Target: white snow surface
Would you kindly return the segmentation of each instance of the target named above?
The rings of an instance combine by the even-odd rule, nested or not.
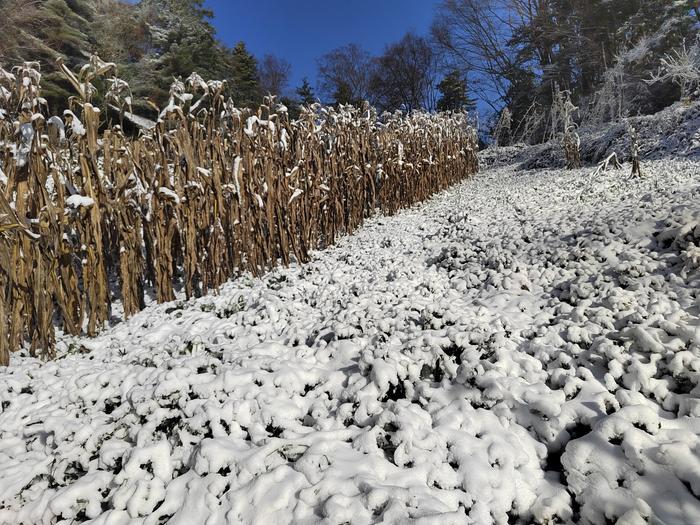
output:
[[[491,168],[423,205],[391,217],[379,217],[304,265],[275,271],[260,279],[241,277],[226,284],[218,295],[150,307],[128,321],[116,324],[95,339],[60,337],[60,358],[47,364],[19,353],[0,374],[0,523],[190,524],[259,523],[377,523],[470,524],[543,523],[698,524],[700,515],[700,162],[676,158],[643,163],[644,178],[628,180],[629,167],[590,178],[591,169],[520,171],[511,165]]]
[[[76,194],[69,196],[66,200],[66,205],[69,207],[74,209],[83,207],[88,208],[94,205],[94,200],[88,197]]]

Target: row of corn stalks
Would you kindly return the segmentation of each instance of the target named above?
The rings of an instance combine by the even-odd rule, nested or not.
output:
[[[231,277],[245,270],[258,275],[276,265],[308,260],[311,251],[332,244],[339,235],[352,232],[377,210],[389,215],[426,198],[477,171],[476,136],[463,114],[377,115],[372,108],[307,107],[299,120],[290,122],[285,108],[270,101],[256,111],[236,109],[223,95],[225,84],[205,81],[195,74],[172,85],[170,101],[153,128],[128,137],[119,125],[108,123],[106,107],[125,117],[131,104],[128,85],[114,77],[114,67],[94,57],[78,74],[60,66],[76,92],[62,118],[48,116],[40,91],[41,74],[37,64],[26,63],[9,71],[0,69],[0,365],[9,363],[9,353],[26,345],[33,356],[53,357],[56,328],[70,334],[95,335],[111,317],[112,303],[120,301],[125,318],[144,308],[146,294],[151,294],[160,302],[172,301],[180,289],[189,299],[214,290]],[[92,103],[98,76],[109,86],[102,111]]]

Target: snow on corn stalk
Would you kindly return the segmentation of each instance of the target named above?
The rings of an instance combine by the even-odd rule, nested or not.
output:
[[[107,103],[122,111],[132,106],[129,85],[115,77],[112,65],[94,57],[76,74],[61,63],[61,69],[76,92],[62,118],[43,119],[38,69],[26,64],[10,73],[0,70],[1,146],[6,152],[0,164],[0,361],[7,364],[9,353],[26,345],[37,355],[52,356],[55,327],[71,334],[96,334],[110,318],[113,301],[119,301],[125,318],[144,308],[146,291],[151,290],[159,302],[172,301],[178,288],[188,297],[203,295],[244,271],[258,275],[280,264],[308,261],[311,251],[332,245],[339,235],[351,233],[378,210],[388,215],[421,201],[477,171],[477,138],[465,114],[378,114],[371,106],[330,108],[316,104],[302,110],[300,118],[292,122],[286,109],[270,98],[257,110],[237,108],[226,96],[225,82],[207,81],[195,74],[173,83],[168,103],[154,127],[135,137],[126,136],[121,126],[110,127],[93,103],[95,78],[107,76]],[[18,151],[26,159],[16,163]]]
[[[551,112],[552,128],[552,133],[557,133],[560,128],[559,136],[564,152],[567,169],[575,169],[581,167],[580,149],[581,144],[579,135],[577,131],[577,126],[572,117],[578,110],[571,100],[571,93],[568,91],[562,91],[557,88],[554,93],[554,101]]]

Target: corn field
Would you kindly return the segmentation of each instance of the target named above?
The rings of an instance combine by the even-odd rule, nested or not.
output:
[[[76,74],[61,66],[76,93],[62,117],[50,117],[41,96],[39,65],[28,62],[9,71],[0,68],[0,365],[8,364],[10,352],[27,347],[33,356],[53,357],[57,329],[69,334],[94,336],[109,321],[113,302],[119,302],[126,318],[145,307],[147,293],[160,302],[172,301],[179,289],[189,298],[206,294],[243,271],[258,275],[279,264],[308,261],[310,251],[332,245],[339,235],[351,233],[378,210],[388,215],[422,200],[477,171],[476,135],[463,114],[378,115],[371,107],[306,107],[298,121],[290,121],[285,108],[270,101],[256,111],[235,108],[223,95],[224,83],[203,80],[195,74],[172,85],[170,101],[153,128],[130,137],[92,102],[95,92],[92,81],[98,77],[108,78],[109,91],[105,97],[121,122],[131,106],[128,84],[113,77],[114,67],[94,57]]]

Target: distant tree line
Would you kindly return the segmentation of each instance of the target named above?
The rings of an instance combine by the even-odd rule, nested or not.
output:
[[[423,109],[434,110],[474,110],[477,98],[493,108],[493,124],[505,140],[544,141],[553,130],[549,117],[560,93],[566,93],[580,110],[579,119],[593,121],[615,120],[631,114],[655,112],[683,97],[697,96],[697,81],[692,75],[679,81],[678,76],[683,67],[700,71],[700,44],[694,39],[700,23],[700,1],[688,0],[443,0],[438,6],[430,35],[423,36],[410,32],[375,57],[354,42],[320,56],[316,87],[305,78],[300,85],[290,89],[291,63],[272,55],[255,58],[241,41],[231,48],[218,40],[203,0],[140,0],[134,3],[121,0],[2,0],[3,12],[0,21],[0,63],[7,67],[21,60],[39,60],[45,75],[45,92],[51,108],[63,107],[70,90],[56,70],[55,61],[60,55],[71,69],[86,61],[86,54],[94,53],[118,65],[119,75],[131,85],[135,112],[152,114],[168,100],[172,77],[185,77],[195,70],[204,78],[226,80],[228,94],[238,106],[257,106],[266,94],[275,94],[295,117],[299,105],[320,101],[331,104],[358,104],[366,100],[383,111]],[[671,60],[674,71],[659,72]]]
[[[380,110],[387,111],[401,110],[409,112],[419,108],[431,110],[474,110],[475,100],[470,98],[467,71],[454,68],[445,71],[435,47],[427,38],[409,32],[398,41],[387,46],[381,55],[373,56],[356,44],[350,44],[336,49],[322,56],[318,62],[319,89],[326,102],[338,104],[357,104],[366,99]]]
[[[354,44],[335,50],[319,60],[319,95],[307,78],[293,90],[289,86],[292,65],[284,59],[271,55],[255,58],[241,41],[230,48],[217,39],[211,21],[213,14],[205,8],[203,0],[141,0],[134,3],[121,0],[3,0],[3,15],[0,19],[0,63],[8,67],[23,61],[39,61],[44,75],[45,94],[50,108],[57,110],[64,106],[71,90],[57,70],[56,59],[61,56],[71,70],[83,64],[91,53],[96,53],[103,59],[117,64],[120,76],[131,85],[135,112],[153,115],[169,99],[169,87],[174,77],[186,77],[194,70],[204,78],[226,80],[229,97],[240,107],[259,105],[266,94],[274,94],[296,115],[300,104],[311,104],[319,100],[334,104],[359,103],[369,100],[383,110],[428,108],[455,109],[474,106],[467,96],[466,76],[455,71],[442,82],[438,82],[438,60],[433,47],[426,38],[410,33],[398,42],[389,46],[381,56],[373,57]],[[435,94],[437,89],[445,89],[445,95],[438,101]]]
[[[162,107],[169,99],[169,88],[174,77],[186,77],[194,71],[206,79],[227,80],[227,94],[240,107],[259,105],[266,93],[280,94],[286,89],[291,67],[288,62],[270,55],[256,59],[241,41],[230,48],[220,42],[210,21],[213,14],[204,7],[204,0],[142,0],[132,3],[121,0],[1,0],[3,7],[0,19],[0,64],[9,67],[21,61],[39,61],[44,75],[44,92],[52,111],[64,107],[71,90],[57,70],[56,59],[61,57],[72,70],[85,63],[90,54],[97,53],[102,59],[118,64],[118,75],[129,83],[133,94],[134,111],[154,115],[156,107]],[[307,101],[314,94],[306,94]],[[299,88],[310,89],[308,84]]]

